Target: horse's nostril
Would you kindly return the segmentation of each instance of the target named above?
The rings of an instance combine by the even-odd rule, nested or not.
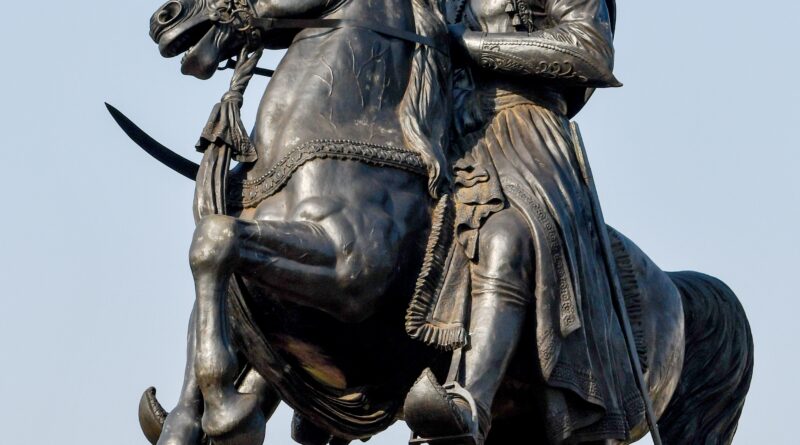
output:
[[[182,11],[182,3],[175,1],[173,1],[168,3],[158,12],[157,16],[157,20],[160,25],[164,26],[169,24],[176,20],[180,15]]]

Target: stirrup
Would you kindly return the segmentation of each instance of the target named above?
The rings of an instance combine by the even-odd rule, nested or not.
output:
[[[412,388],[407,396],[405,404],[405,420],[413,432],[409,441],[409,445],[483,445],[479,442],[480,426],[477,405],[469,392],[456,382],[447,383],[444,387],[439,385],[430,369],[426,369]],[[454,398],[460,398],[468,404],[471,416],[468,420],[462,416],[463,410],[454,402]]]
[[[466,434],[451,436],[446,436],[435,438],[428,438],[420,437],[413,432],[411,438],[409,441],[409,445],[478,445],[473,434]]]

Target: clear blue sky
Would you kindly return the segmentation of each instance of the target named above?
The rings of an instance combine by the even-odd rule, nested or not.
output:
[[[147,35],[149,18],[158,1],[88,2],[34,2],[9,7],[0,34],[5,62],[0,73],[1,115],[0,184],[5,203],[0,214],[0,382],[2,442],[14,444],[145,444],[135,418],[140,391],[155,384],[166,406],[175,402],[182,377],[185,327],[194,295],[186,256],[193,227],[191,215],[192,183],[164,168],[131,144],[106,114],[102,101],[114,103],[154,135],[184,155],[196,158],[192,148],[213,104],[225,90],[229,72],[205,83],[179,75],[177,60],[162,60]],[[756,372],[736,444],[795,444],[797,382],[800,304],[796,285],[800,255],[798,164],[800,105],[797,23],[800,3],[787,0],[753,2],[710,0],[686,3],[620,0],[616,74],[626,87],[599,92],[579,117],[608,221],[633,239],[666,270],[694,269],[720,277],[738,293],[750,317],[756,341]],[[289,445],[289,411],[283,408],[269,424],[267,444]],[[408,434],[400,426],[369,443],[379,445],[404,444]],[[244,116],[249,123],[265,82],[260,79],[250,87]],[[275,65],[279,53],[265,58],[261,65]]]

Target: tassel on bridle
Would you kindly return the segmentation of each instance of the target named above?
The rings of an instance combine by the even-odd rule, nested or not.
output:
[[[247,49],[243,49],[236,64],[229,91],[225,93],[219,103],[215,105],[196,145],[197,151],[204,152],[210,145],[227,145],[232,151],[232,158],[239,162],[254,162],[257,158],[257,153],[241,120],[240,110],[243,104],[243,95],[264,50],[259,49],[249,55]]]

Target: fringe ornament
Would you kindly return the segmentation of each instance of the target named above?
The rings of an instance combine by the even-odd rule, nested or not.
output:
[[[232,151],[231,155],[233,159],[239,162],[251,163],[257,160],[257,153],[242,122],[240,111],[243,104],[243,95],[246,88],[253,75],[258,62],[264,50],[260,49],[248,55],[248,49],[244,48],[239,56],[231,82],[229,90],[213,108],[209,119],[202,132],[196,147],[199,152],[204,152],[211,146],[228,146]]]

